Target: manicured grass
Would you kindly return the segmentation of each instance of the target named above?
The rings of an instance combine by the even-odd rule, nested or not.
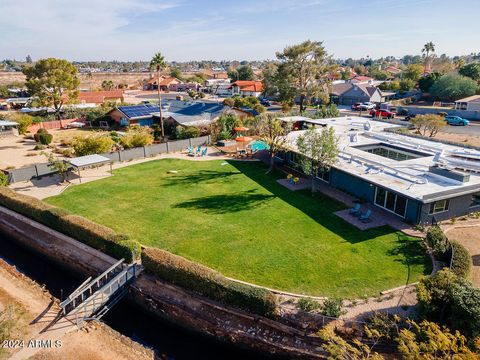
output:
[[[282,290],[322,296],[359,297],[416,281],[429,267],[418,241],[386,227],[361,232],[332,213],[342,209],[343,205],[321,195],[312,196],[309,191],[293,192],[278,184],[276,180],[281,174],[265,174],[266,167],[260,163],[230,161],[226,163],[222,161],[195,162],[186,160],[165,159],[140,164],[116,170],[113,177],[69,188],[61,195],[47,199],[49,203],[68,209],[128,235],[146,245],[159,247],[214,268],[227,276]],[[169,174],[169,170],[179,171]]]

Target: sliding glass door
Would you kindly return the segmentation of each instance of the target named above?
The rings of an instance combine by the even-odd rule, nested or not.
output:
[[[376,187],[375,196],[375,204],[380,207],[385,209],[402,217],[405,218],[408,199],[404,197],[395,193],[380,187]]]

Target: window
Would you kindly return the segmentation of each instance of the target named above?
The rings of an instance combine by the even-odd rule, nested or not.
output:
[[[402,217],[405,217],[407,205],[407,198],[404,197],[395,193],[379,187],[376,187],[375,198],[375,203],[376,205],[385,209]]]
[[[477,193],[472,195],[472,199],[471,202],[470,207],[475,207],[480,206],[480,193]]]
[[[447,198],[446,200],[442,200],[431,203],[430,208],[430,214],[434,214],[443,212],[448,211],[449,207],[449,201]]]
[[[330,169],[321,168],[318,172],[316,177],[321,180],[326,182],[329,183],[330,179]]]

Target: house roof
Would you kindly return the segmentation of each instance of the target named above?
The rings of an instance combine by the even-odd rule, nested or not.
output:
[[[338,83],[336,84],[332,84],[330,90],[330,94],[333,95],[340,96],[352,88],[354,86],[350,83]]]
[[[178,84],[182,82],[178,79],[174,77],[167,77],[160,81],[160,86],[168,86],[172,84]]]
[[[232,86],[237,86],[239,87],[241,91],[260,92],[264,91],[263,90],[263,83],[260,81],[248,81],[240,80],[233,83]]]
[[[366,76],[357,75],[350,79],[351,82],[366,82],[374,80],[373,78]]]
[[[112,99],[123,99],[123,90],[113,90],[109,91],[95,91],[79,92],[78,99],[82,103],[92,103],[99,104],[103,103],[107,100]]]
[[[456,102],[480,102],[480,95],[474,95],[461,99],[454,101]]]
[[[397,74],[401,72],[402,72],[402,70],[393,66],[389,66],[385,68],[385,71],[393,74]]]

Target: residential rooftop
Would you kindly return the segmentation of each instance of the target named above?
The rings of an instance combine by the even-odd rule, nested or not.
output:
[[[334,167],[376,185],[386,187],[409,198],[426,203],[446,198],[480,191],[480,151],[453,145],[446,144],[395,133],[386,132],[385,129],[398,127],[398,125],[390,124],[358,117],[345,117],[325,119],[306,120],[306,122],[317,126],[319,131],[324,127],[333,127],[339,139],[340,152],[337,163]],[[291,150],[297,152],[296,139],[307,130],[289,132],[288,139],[288,145]]]

